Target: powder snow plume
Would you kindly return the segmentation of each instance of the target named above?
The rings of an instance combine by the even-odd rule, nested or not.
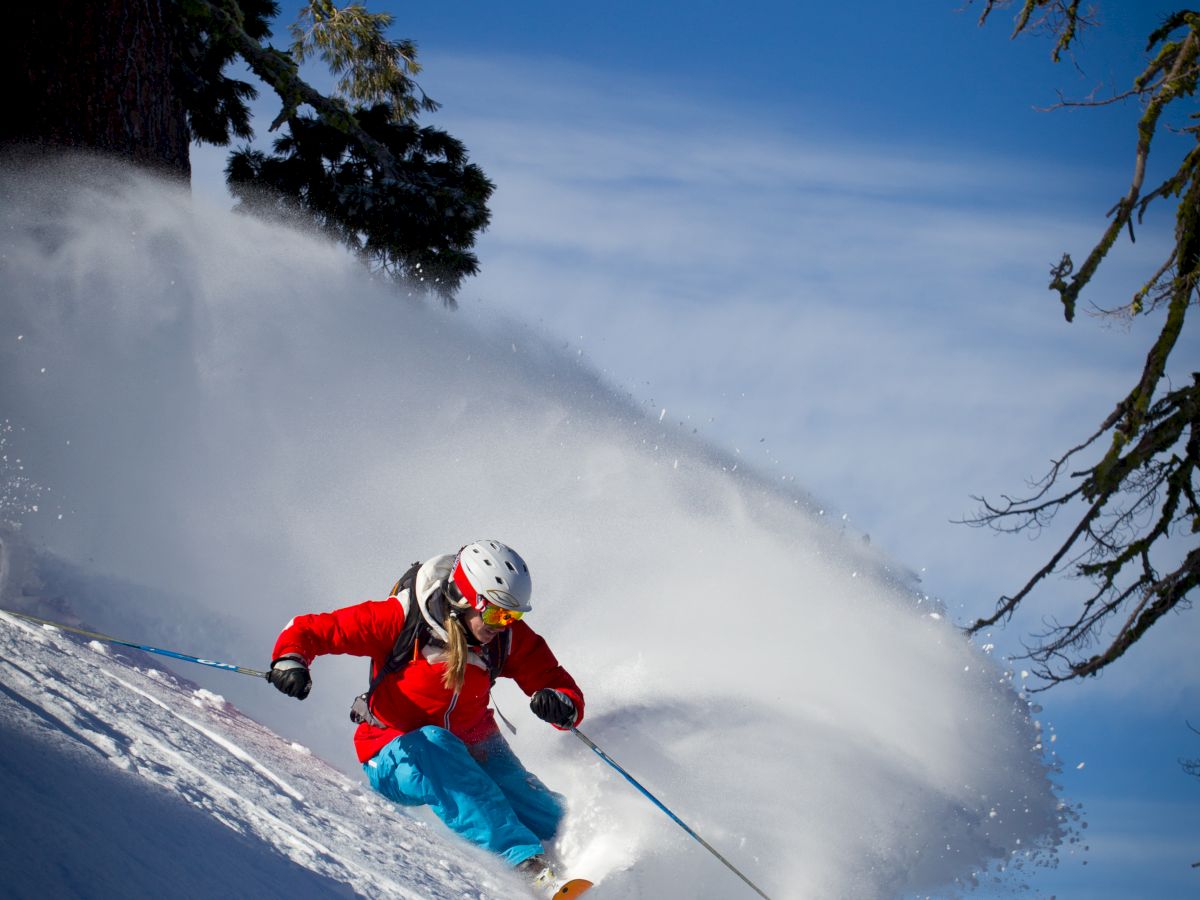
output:
[[[901,897],[962,889],[1020,866],[1049,865],[1071,829],[1029,707],[1000,670],[922,599],[900,567],[824,522],[802,495],[754,475],[623,397],[525,323],[494,317],[473,303],[454,313],[409,300],[368,277],[339,249],[308,235],[218,209],[149,176],[80,161],[5,174],[0,182],[0,263],[5,295],[0,324],[6,452],[22,458],[20,477],[40,486],[36,509],[20,513],[22,539],[55,564],[46,589],[89,626],[154,644],[265,669],[276,633],[292,615],[382,597],[407,564],[487,536],[513,544],[529,560],[536,590],[532,620],[589,695],[585,732],[773,897]],[[495,699],[519,728],[514,749],[572,804],[559,851],[619,897],[730,898],[749,890],[577,741],[534,720],[516,687],[502,682]],[[318,659],[312,698],[300,705],[247,678],[188,672],[259,720],[359,778],[350,747],[349,703],[367,679],[363,660]]]

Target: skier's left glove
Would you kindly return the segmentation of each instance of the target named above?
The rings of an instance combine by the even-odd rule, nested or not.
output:
[[[531,698],[530,707],[534,714],[546,722],[561,728],[569,728],[575,724],[576,718],[576,708],[570,698],[560,691],[549,689],[543,689],[536,692]]]

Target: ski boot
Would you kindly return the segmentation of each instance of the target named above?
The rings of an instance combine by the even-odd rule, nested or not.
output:
[[[553,896],[559,881],[558,876],[553,864],[542,853],[528,858],[517,865],[516,870],[537,892],[549,896]]]
[[[592,882],[582,879],[563,880],[552,862],[540,854],[524,861],[516,866],[516,871],[521,874],[536,892],[544,896],[566,898],[577,897],[592,887]]]

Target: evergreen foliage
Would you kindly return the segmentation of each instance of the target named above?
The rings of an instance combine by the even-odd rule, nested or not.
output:
[[[228,183],[246,210],[275,215],[303,215],[350,247],[369,267],[411,291],[432,291],[451,307],[463,279],[479,270],[473,242],[491,219],[487,204],[494,187],[478,166],[468,163],[464,145],[440,130],[415,125],[416,114],[438,108],[411,79],[419,70],[413,42],[389,40],[384,33],[392,20],[388,14],[373,14],[357,3],[338,10],[329,0],[309,0],[290,30],[294,41],[290,53],[263,46],[245,18],[248,3],[262,4],[265,0],[189,0],[262,80],[274,88],[284,104],[271,129],[286,125],[287,133],[275,141],[272,154],[245,147],[231,155],[226,171]],[[339,76],[339,97],[324,97],[298,77],[298,63],[316,54]]]
[[[468,163],[463,145],[442,131],[395,119],[393,107],[383,103],[355,111],[360,127],[387,150],[395,165],[387,171],[351,137],[337,127],[310,115],[289,118],[289,134],[276,140],[273,155],[246,148],[232,154],[226,171],[230,187],[248,210],[291,218],[300,207],[323,229],[354,249],[371,268],[400,282],[431,290],[450,305],[463,277],[478,270],[477,258],[470,251],[476,233],[489,223],[486,202],[494,187],[478,167]]]
[[[225,70],[238,56],[237,46],[222,30],[213,28],[204,4],[185,0],[180,5],[180,24],[177,43],[178,48],[176,82],[186,108],[189,127],[193,140],[224,146],[234,138],[249,139],[253,136],[247,102],[257,97],[257,91],[249,83],[226,76]],[[272,0],[239,0],[243,30],[252,39],[261,41],[270,36],[270,22],[279,12],[278,4]]]
[[[394,21],[388,13],[371,13],[356,3],[339,10],[330,0],[312,0],[300,10],[297,21],[289,28],[293,38],[292,55],[300,64],[317,54],[333,73],[340,76],[337,86],[338,95],[360,104],[388,103],[398,121],[413,117],[420,111],[435,111],[439,106],[423,93],[412,77],[421,71],[413,41],[387,39],[386,31]]]
[[[77,147],[123,157],[187,178],[191,140],[223,146],[255,137],[248,102],[256,97],[255,86],[225,73],[241,63],[279,96],[281,107],[269,130],[285,129],[270,154],[245,147],[232,155],[228,167],[231,188],[248,209],[306,215],[350,247],[374,269],[414,290],[433,292],[450,305],[463,279],[479,269],[472,245],[489,221],[487,203],[494,188],[479,168],[469,163],[463,145],[443,132],[415,125],[416,116],[439,108],[412,79],[420,71],[414,42],[387,37],[393,18],[353,2],[339,9],[332,0],[306,0],[290,30],[292,44],[284,51],[267,43],[280,6],[273,0],[97,0],[79,7],[68,0],[41,0],[16,6],[4,38],[0,67],[19,102],[0,130],[0,143],[16,154]],[[316,57],[338,76],[336,96],[324,96],[299,77],[299,64]]]

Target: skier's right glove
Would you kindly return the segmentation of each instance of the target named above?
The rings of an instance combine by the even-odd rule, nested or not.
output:
[[[531,710],[541,719],[560,728],[567,729],[574,725],[576,720],[576,711],[573,702],[561,691],[550,689],[541,689],[533,695],[530,704]]]
[[[294,656],[285,656],[273,661],[268,679],[279,690],[289,696],[302,700],[306,698],[311,690],[312,680],[308,667],[301,658]]]

